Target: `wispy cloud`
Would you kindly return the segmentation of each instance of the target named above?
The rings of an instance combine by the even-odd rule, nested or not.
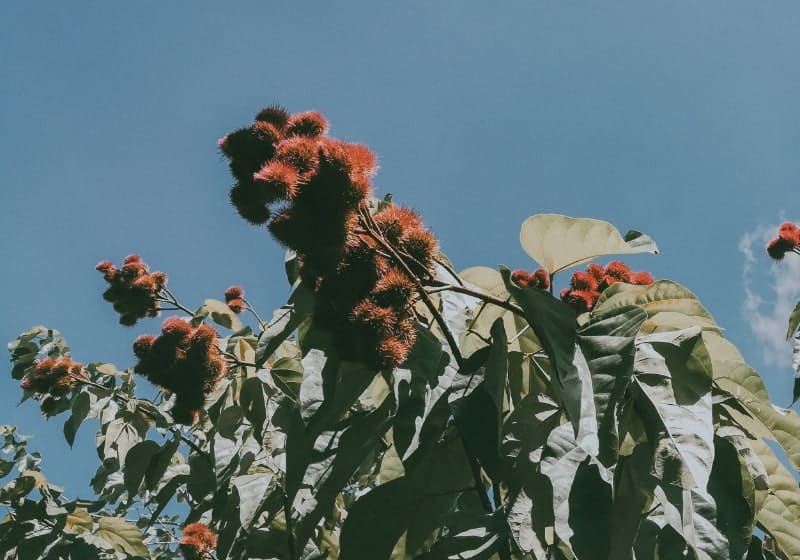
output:
[[[767,256],[764,250],[766,243],[776,235],[778,224],[759,227],[752,231],[745,233],[740,240],[739,249],[743,256],[743,274],[745,297],[742,307],[743,314],[748,321],[754,337],[761,343],[763,350],[763,359],[766,364],[791,368],[792,360],[791,344],[785,341],[785,337],[789,315],[800,298],[800,257],[790,254],[783,261],[773,262]]]

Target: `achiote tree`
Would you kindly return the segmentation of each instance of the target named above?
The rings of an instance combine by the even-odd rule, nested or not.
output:
[[[522,224],[521,245],[542,268],[531,271],[478,267],[456,272],[417,213],[371,195],[374,156],[366,147],[330,139],[323,116],[268,107],[251,124],[224,137],[219,144],[234,178],[230,201],[245,220],[265,227],[287,251],[286,272],[293,291],[288,303],[263,321],[238,285],[194,308],[171,292],[166,274],[152,271],[138,255],[96,266],[108,285],[104,294],[125,326],[167,314],[156,333],[132,341],[133,366],[123,372],[106,363],[78,363],[57,331],[37,326],[10,343],[13,376],[47,417],[65,413],[64,434],[71,445],[82,422],[96,419],[99,466],[92,480],[94,499],[72,499],[50,484],[14,427],[4,427],[0,474],[11,479],[0,490],[0,501],[9,511],[0,524],[0,549],[6,558],[380,559],[733,559],[800,558],[800,489],[772,449],[781,446],[793,470],[800,468],[800,417],[771,403],[762,382],[690,290],[606,257],[658,250],[652,238],[633,230],[623,236],[608,222],[549,214],[532,216]],[[585,265],[555,297],[553,280],[571,268]],[[799,240],[771,243],[770,255],[798,249]],[[155,401],[138,396],[137,383],[161,388]],[[797,310],[788,328],[791,337],[800,319]]]

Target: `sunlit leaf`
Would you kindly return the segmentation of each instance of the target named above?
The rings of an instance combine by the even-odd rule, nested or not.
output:
[[[800,417],[792,410],[778,408],[770,402],[763,380],[744,360],[741,354],[732,343],[718,335],[710,332],[705,332],[702,337],[708,350],[715,383],[736,398],[762,427],[782,446],[795,469],[800,469]],[[758,426],[753,429],[758,431]]]
[[[98,521],[99,526],[95,534],[112,545],[115,550],[131,555],[150,558],[150,552],[146,545],[144,545],[142,535],[139,529],[134,525],[116,517],[101,517]]]
[[[250,528],[253,522],[262,509],[263,503],[267,496],[273,479],[272,475],[268,473],[259,473],[240,476],[232,478],[232,482],[236,489],[239,499],[239,513],[241,526],[246,532]]]
[[[614,226],[604,221],[586,218],[574,218],[557,214],[537,214],[526,219],[521,226],[520,242],[526,253],[539,263],[551,274],[592,260],[598,257],[607,255],[639,253],[643,252],[658,253],[658,249],[654,241],[640,232],[630,232],[624,238]]]
[[[201,323],[204,318],[210,317],[213,322],[223,327],[237,332],[243,328],[241,321],[225,302],[213,299],[206,299],[201,307],[196,311],[192,320],[192,324],[196,326]]]
[[[800,489],[797,482],[781,463],[765,443],[761,440],[752,442],[753,447],[766,468],[770,489],[758,514],[758,521],[773,537],[782,551],[786,553],[790,558],[800,558],[800,508]]]

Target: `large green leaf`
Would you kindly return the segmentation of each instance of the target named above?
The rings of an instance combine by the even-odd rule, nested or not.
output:
[[[717,526],[727,539],[730,558],[742,558],[747,550],[755,522],[755,484],[746,465],[742,462],[737,448],[729,439],[715,436],[715,457],[708,489],[716,504],[717,516]]]
[[[239,502],[239,509],[240,523],[243,530],[248,531],[259,514],[268,495],[273,486],[273,477],[270,473],[264,472],[263,473],[242,475],[232,478],[232,484],[236,489]]]
[[[143,542],[143,537],[139,529],[134,525],[120,518],[114,517],[101,517],[98,521],[99,526],[95,533],[96,536],[101,538],[113,546],[115,550],[134,556],[139,556],[145,558],[150,558],[150,551]]]
[[[160,446],[155,442],[150,440],[146,440],[139,443],[131,448],[126,457],[124,467],[124,481],[125,487],[129,495],[129,500],[132,500],[137,493],[152,459],[155,454],[160,450]]]
[[[445,537],[438,539],[429,552],[416,557],[416,560],[450,560],[455,559],[486,560],[497,558],[496,554],[507,538],[507,532],[504,513],[501,508],[490,514],[453,514],[445,523],[447,531]]]
[[[597,435],[597,422],[591,377],[586,359],[577,343],[577,326],[576,316],[572,308],[544,291],[534,288],[519,288],[511,282],[509,269],[501,266],[500,271],[509,292],[523,309],[525,316],[545,350],[555,370],[552,386],[563,405],[577,435],[579,445],[591,455],[596,455],[598,450]]]
[[[643,328],[647,332],[670,330],[680,330],[696,325],[700,326],[705,330],[720,331],[713,318],[703,306],[692,292],[679,284],[668,280],[661,280],[649,285],[632,285],[624,283],[617,283],[604,290],[594,307],[593,314],[603,314],[614,308],[632,305],[636,305],[644,309],[648,315],[648,320]]]
[[[610,520],[611,496],[610,475],[603,466],[595,463],[586,451],[577,442],[569,425],[563,424],[551,432],[542,455],[541,472],[550,479],[552,485],[553,507],[555,518],[555,533],[568,547],[582,559],[606,559],[608,550],[608,524]]]
[[[526,219],[521,226],[520,242],[526,253],[539,263],[551,274],[583,263],[604,255],[639,253],[643,252],[658,253],[658,248],[652,239],[642,233],[631,231],[624,238],[613,225],[604,221],[586,218],[574,218],[557,214],[537,214]]]
[[[442,517],[453,508],[459,495],[470,488],[474,482],[460,438],[452,434],[441,442],[424,441],[425,448],[415,455],[420,458],[412,464],[405,475],[375,488],[358,499],[350,509],[342,529],[340,541],[341,549],[340,560],[388,560],[399,541],[404,537],[409,557],[413,557],[413,553],[442,522]]]
[[[578,343],[587,361],[591,376],[598,427],[599,451],[599,460],[608,467],[615,463],[618,451],[618,406],[625,393],[632,375],[635,350],[634,340],[646,316],[645,312],[637,306],[612,308],[608,313],[593,317],[591,322],[578,331]]]
[[[211,320],[217,324],[233,331],[240,331],[243,327],[241,321],[225,302],[213,299],[206,299],[204,303],[195,313],[192,319],[192,324],[196,326],[200,324],[203,319],[210,316]]]
[[[773,438],[781,445],[794,468],[800,470],[800,418],[795,411],[776,407],[770,402],[765,385],[759,374],[746,363],[737,348],[731,343],[717,334],[710,332],[705,332],[702,337],[709,354],[710,366],[713,372],[714,382],[722,389],[736,398],[760,426],[744,426],[751,432]]]
[[[800,489],[797,482],[791,474],[780,462],[771,450],[763,441],[758,440],[751,443],[766,468],[770,489],[766,496],[762,507],[758,513],[758,521],[773,537],[782,551],[792,559],[800,558]]]
[[[636,394],[637,402],[644,417],[652,441],[657,441],[655,472],[664,483],[678,483],[684,488],[706,488],[713,461],[713,431],[710,372],[707,368],[708,354],[702,342],[699,326],[685,330],[648,335],[638,338],[634,380],[639,390]]]

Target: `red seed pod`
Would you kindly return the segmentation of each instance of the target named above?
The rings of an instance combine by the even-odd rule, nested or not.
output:
[[[520,269],[513,271],[511,275],[511,280],[521,287],[527,287],[530,283],[531,279],[529,274],[527,271]]]
[[[289,121],[290,115],[288,111],[281,107],[276,105],[272,105],[262,109],[256,116],[255,119],[258,122],[264,122],[269,123],[276,127],[279,130],[283,130]]]
[[[279,161],[269,161],[258,172],[254,174],[253,179],[255,186],[264,189],[264,198],[266,202],[273,202],[279,200],[292,200],[296,197],[298,190],[298,173],[295,167]]]
[[[319,163],[318,149],[316,140],[304,137],[294,136],[285,139],[278,144],[276,151],[275,157],[277,161],[292,167],[296,170],[298,179],[300,182],[308,180],[317,170]]]
[[[239,285],[234,285],[229,287],[225,290],[224,295],[226,302],[228,302],[234,299],[239,299],[243,297],[244,291]]]
[[[244,309],[246,305],[242,299],[233,299],[227,302],[228,307],[236,314],[240,314]]]
[[[598,285],[597,279],[589,272],[575,272],[571,278],[570,284],[572,288],[576,290],[593,291],[597,289]]]
[[[300,136],[315,137],[325,134],[327,131],[328,124],[325,118],[319,113],[315,111],[306,111],[290,116],[286,129],[287,134]]]
[[[613,261],[607,265],[605,270],[606,276],[622,282],[629,282],[631,272],[629,267],[620,261]]]
[[[631,275],[631,283],[635,285],[650,285],[654,283],[654,279],[650,273],[645,271],[640,271],[642,272],[635,273]]]
[[[545,290],[550,288],[550,278],[548,273],[544,269],[538,268],[530,277],[530,285],[537,288]]]
[[[791,242],[779,237],[770,241],[766,248],[768,255],[775,260],[782,260],[786,253],[792,250],[793,246]]]

